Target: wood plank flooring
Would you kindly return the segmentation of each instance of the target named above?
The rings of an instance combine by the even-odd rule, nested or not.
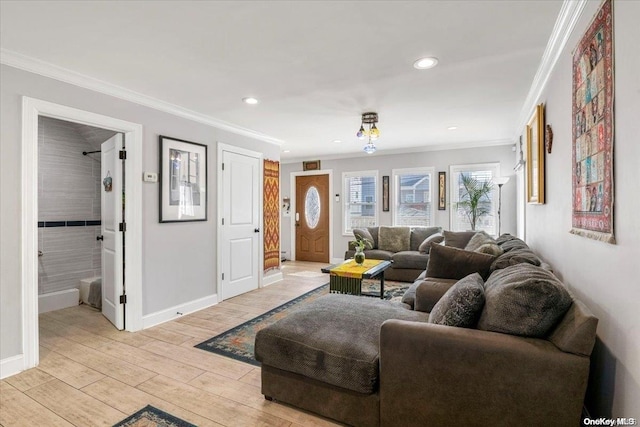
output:
[[[111,426],[149,404],[199,426],[294,426],[334,426],[338,424],[303,411],[265,400],[260,391],[260,368],[198,349],[194,345],[282,304],[328,281],[328,275],[291,275],[300,272],[318,272],[324,264],[286,261],[283,265],[284,280],[155,327],[134,333],[118,331],[97,311],[86,306],[80,306],[41,315],[39,320],[40,340],[40,363],[38,367],[0,381],[0,426]]]

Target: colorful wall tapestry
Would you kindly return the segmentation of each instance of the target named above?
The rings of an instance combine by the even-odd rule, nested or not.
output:
[[[613,223],[614,184],[613,180],[614,104],[614,61],[612,0],[606,0],[603,4],[575,49],[573,56],[573,103],[572,151],[573,185],[572,227],[571,233],[610,243],[615,243]]]
[[[272,269],[279,268],[280,262],[280,244],[279,240],[280,234],[280,213],[279,190],[279,161],[264,160],[264,180],[263,184],[264,208],[263,216],[264,242],[264,271],[266,272]]]

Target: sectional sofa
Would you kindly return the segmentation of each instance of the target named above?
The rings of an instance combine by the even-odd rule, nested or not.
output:
[[[267,399],[280,401],[353,426],[437,426],[454,425],[477,426],[495,425],[562,426],[579,425],[589,372],[589,358],[595,341],[597,320],[581,302],[574,298],[550,270],[522,240],[506,234],[491,243],[499,256],[470,250],[469,244],[487,239],[450,234],[448,243],[445,232],[445,245],[432,245],[426,270],[409,289],[401,302],[383,301],[366,297],[332,294],[320,298],[259,332],[255,344],[256,357],[262,364],[262,392]]]

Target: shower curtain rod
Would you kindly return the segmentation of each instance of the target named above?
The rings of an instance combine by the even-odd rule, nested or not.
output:
[[[97,151],[92,151],[86,152],[88,151],[83,151],[83,153],[82,154],[86,156],[88,154],[96,153],[100,153],[102,151],[100,150],[95,150]]]

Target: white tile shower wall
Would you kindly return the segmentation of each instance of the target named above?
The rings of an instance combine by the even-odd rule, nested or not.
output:
[[[100,219],[100,153],[83,156],[82,151],[100,150],[100,141],[92,140],[90,143],[84,135],[97,133],[81,129],[82,125],[41,117],[39,121],[39,180],[38,184],[39,210],[38,218],[39,222],[56,221],[83,221]],[[101,247],[95,236],[100,235],[100,226],[64,226],[62,227],[40,227],[38,235],[39,248],[43,255],[39,260],[39,294],[52,292],[79,287],[79,279],[101,275]],[[110,135],[102,134],[106,140]]]

